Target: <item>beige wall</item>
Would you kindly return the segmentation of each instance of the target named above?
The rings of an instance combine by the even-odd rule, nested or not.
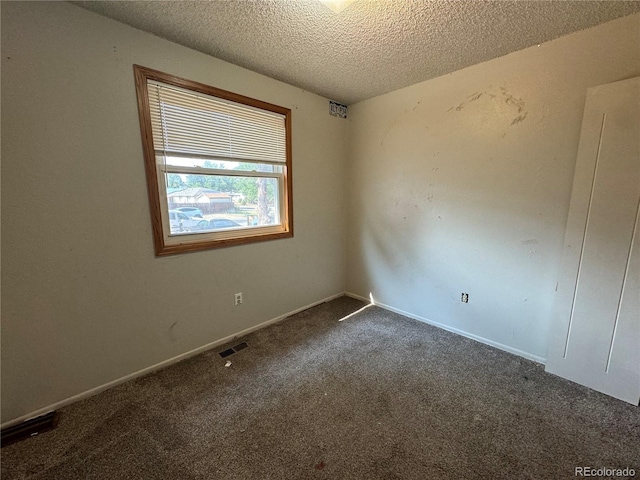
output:
[[[66,3],[2,3],[2,422],[11,420],[312,303],[344,291],[345,237],[345,188],[342,172],[345,161],[345,121],[328,115],[328,100],[141,32]],[[137,63],[293,109],[293,140],[294,238],[164,258],[154,258],[132,66]],[[233,293],[242,291],[245,304],[233,307]]]
[[[640,15],[634,15],[357,104],[349,108],[349,211],[347,291],[366,297],[371,291],[376,301],[536,359],[544,360],[567,215],[586,88],[640,75]],[[461,291],[470,293],[469,304],[460,303]]]

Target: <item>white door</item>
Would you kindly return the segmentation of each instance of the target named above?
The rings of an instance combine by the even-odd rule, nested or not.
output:
[[[640,77],[588,89],[563,252],[563,265],[559,281],[546,365],[547,371],[638,406],[640,398],[640,236],[639,227],[640,193]]]

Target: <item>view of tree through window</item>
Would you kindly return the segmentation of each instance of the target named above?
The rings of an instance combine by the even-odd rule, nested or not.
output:
[[[279,220],[277,179],[273,178],[199,174],[166,173],[167,200],[169,211],[183,212],[189,219],[170,218],[171,233],[176,234],[214,230],[227,228],[275,225]],[[274,167],[270,165],[239,163],[232,166],[234,172],[243,171],[254,172],[258,171],[270,173],[274,171]],[[220,170],[229,169],[229,162],[217,162],[206,160],[202,166],[207,169]]]
[[[139,66],[134,66],[140,118],[156,254],[161,255],[288,237],[293,236],[291,173],[291,113],[289,109]]]
[[[200,175],[182,175],[174,173],[167,174],[167,189],[206,188],[232,194],[238,194],[242,195],[243,201],[243,205],[258,203],[260,188],[265,188],[266,198],[272,200],[274,194],[272,186],[270,190],[267,185],[259,179],[255,179],[239,177],[223,177]],[[225,165],[221,161],[220,163],[207,160],[203,163],[205,168],[226,169]],[[252,164],[240,164],[237,169],[248,171],[254,170]],[[270,171],[268,167],[262,171]]]

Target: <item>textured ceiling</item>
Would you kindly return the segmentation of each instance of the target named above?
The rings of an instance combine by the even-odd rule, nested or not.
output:
[[[411,0],[357,0],[337,15],[317,0],[218,0],[214,1],[103,1],[71,2],[83,7],[166,39],[346,104],[350,104],[454,71],[626,15],[640,11],[640,1],[585,1],[553,0],[549,1]]]

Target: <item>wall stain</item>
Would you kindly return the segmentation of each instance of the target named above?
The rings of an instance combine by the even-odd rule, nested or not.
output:
[[[500,87],[501,94],[504,98],[504,102],[511,107],[516,108],[518,113],[522,113],[525,103],[521,98],[518,98],[509,93],[506,87]],[[488,91],[477,91],[467,97],[467,100],[462,102],[456,107],[452,106],[446,112],[457,111],[461,111],[467,103],[473,102],[479,100],[484,94],[491,99],[494,99],[498,96]]]
[[[505,87],[500,87],[502,94],[505,98],[505,102],[506,104],[515,108],[518,110],[518,113],[521,113],[524,107],[525,103],[521,98],[517,98],[510,94]]]
[[[391,132],[397,125],[401,118],[404,116],[417,114],[418,106],[422,101],[418,101],[416,106],[414,106],[410,112],[409,109],[405,109],[403,112],[396,116],[394,120],[390,123],[384,131],[380,144],[383,150],[385,150],[384,145],[386,139]],[[424,126],[423,129],[429,130],[430,126]]]
[[[525,112],[524,114],[517,116],[519,117],[514,118],[510,125],[513,125],[519,123],[525,120],[528,114],[528,112]]]
[[[390,132],[395,126],[399,119],[402,115],[400,115],[395,118],[387,128],[384,133],[382,137],[380,145],[384,148],[384,142],[386,138]]]
[[[174,328],[178,323],[178,321],[174,321],[168,329],[168,333],[170,338],[173,342],[177,341],[177,338],[176,338],[173,330]]]

